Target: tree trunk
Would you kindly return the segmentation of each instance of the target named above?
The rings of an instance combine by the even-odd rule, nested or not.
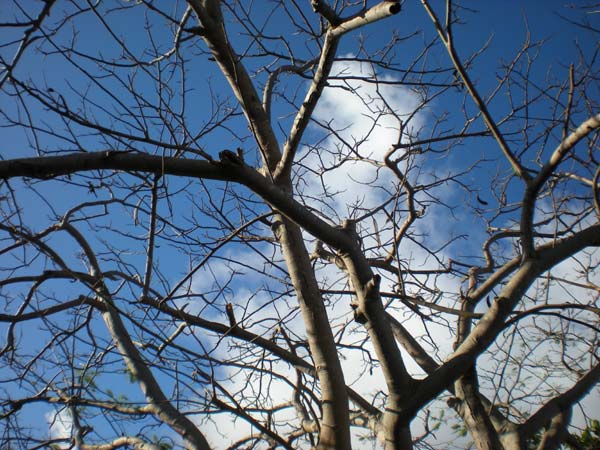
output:
[[[276,215],[274,225],[275,233],[282,246],[282,250],[303,316],[309,346],[321,387],[322,415],[318,449],[351,449],[349,427],[348,398],[343,374],[331,328],[306,247],[299,227],[282,215]]]

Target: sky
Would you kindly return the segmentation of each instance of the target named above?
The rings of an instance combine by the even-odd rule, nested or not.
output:
[[[97,70],[95,62],[74,56],[77,66],[52,53],[42,55],[33,47],[26,51],[15,72],[17,77],[37,84],[50,99],[60,94],[75,108],[87,108],[98,120],[141,136],[147,131],[154,139],[175,143],[191,138],[183,133],[184,126],[199,137],[194,142],[215,157],[222,148],[245,147],[251,159],[258,157],[241,115],[231,121],[232,128],[219,128],[204,135],[215,115],[223,116],[231,112],[228,88],[201,44],[189,45],[188,79],[185,83],[177,71],[163,73],[171,77],[172,91],[153,92],[155,73],[150,70],[114,69],[119,78],[104,73],[105,79],[84,76],[87,70]],[[528,27],[532,42],[544,41],[532,74],[542,82],[550,68],[563,77],[568,73],[567,63],[576,52],[576,42],[583,53],[592,54],[598,43],[588,31],[565,26],[560,14],[571,17],[574,13],[560,1],[509,1],[501,2],[473,2],[463,16],[466,23],[457,30],[456,41],[461,57],[488,46],[469,71],[485,96],[494,89],[501,62],[509,62],[522,45]],[[399,88],[381,86],[378,94],[375,84],[357,81],[349,86],[370,101],[366,104],[332,81],[314,115],[319,124],[310,127],[306,138],[326,149],[339,148],[339,139],[327,135],[323,123],[338,130],[341,139],[360,141],[374,127],[378,131],[356,148],[361,155],[380,160],[397,134],[398,117],[404,118],[423,98],[410,86]],[[359,216],[362,210],[383,200],[384,188],[368,189],[378,172],[373,165],[347,164],[325,176],[325,186],[309,175],[319,164],[332,165],[337,161],[335,153],[321,153],[306,144],[297,156],[303,167],[295,173],[299,196],[327,218],[337,223],[346,217]],[[264,318],[286,316],[289,304],[273,304],[252,270],[262,268],[256,257],[257,250],[236,248],[219,253],[220,258],[193,277],[190,285],[193,292],[208,292],[227,285],[222,301],[241,299],[237,317],[249,318],[254,330],[270,331],[274,325]],[[107,58],[122,56],[115,45],[116,39],[125,38],[132,52],[149,61],[157,55],[142,53],[151,41],[163,52],[169,49],[171,35],[158,24],[144,31],[145,15],[136,7],[131,15],[113,13],[105,17],[86,14],[76,18],[78,46]],[[120,143],[115,139],[104,141],[93,132],[68,141],[53,134],[50,130],[82,130],[76,125],[62,123],[48,114],[40,103],[2,95],[0,107],[11,118],[23,114],[18,102],[26,101],[39,132],[34,133],[3,127],[2,159],[34,155],[33,146],[52,151],[100,150]],[[434,34],[418,1],[405,1],[400,15],[345,37],[338,53],[347,60],[361,54],[359,44],[371,49],[388,40],[393,31],[404,37],[425,26],[427,31],[410,43],[399,44],[396,51],[410,60]],[[83,188],[60,182],[41,186],[35,191],[18,189],[20,203],[32,206],[22,210],[24,220],[43,228],[59,214],[91,195]],[[491,173],[507,171],[507,164],[488,140],[481,146],[470,144],[463,150],[427,163],[421,178],[429,181],[484,157],[486,161],[468,175],[475,185],[488,178]],[[451,208],[439,208],[423,199],[428,216],[417,229],[441,247],[448,236],[438,236],[436,224],[443,220],[450,236],[465,234],[464,221],[475,220],[460,209],[466,194],[447,184],[437,193]],[[284,76],[273,115],[280,131],[278,137],[282,142],[293,117],[283,95],[301,99],[308,84]],[[165,241],[159,253],[169,283],[174,284],[192,262],[180,256],[186,246],[170,247]],[[453,99],[434,99],[408,123],[415,131],[431,129],[436,118],[463,95],[458,91]],[[478,229],[469,230],[469,240],[459,239],[439,252],[442,261],[454,256],[479,255],[480,241],[486,237],[480,221]],[[382,379],[360,373],[355,362],[362,356],[348,351],[343,365],[357,390],[383,386]],[[129,217],[121,216],[116,204],[111,216],[98,221],[103,231],[90,239],[102,246],[102,240],[117,242],[124,237],[107,233],[103,226],[116,225],[136,230]],[[246,432],[240,421],[233,423],[227,415],[219,415],[214,430],[204,424],[213,443],[226,445],[215,429],[232,436]],[[408,259],[424,267],[432,263],[416,242],[409,242],[401,249]],[[126,261],[136,267],[144,262],[143,246],[128,239]],[[336,63],[334,71],[364,75],[373,69],[353,61]],[[332,289],[344,287],[341,275],[333,268],[321,272],[322,283]],[[152,107],[164,104],[184,112],[185,123],[178,123],[176,117],[163,107],[165,118],[152,117]],[[281,11],[276,11],[269,24],[275,24],[272,33],[289,33]],[[220,357],[231,350],[204,335],[202,343]],[[331,316],[342,322],[348,313],[346,301],[331,304]],[[492,115],[499,117],[506,113],[506,98],[498,96],[491,104]],[[197,191],[201,201],[208,201],[210,190],[219,199],[217,183],[208,183]],[[121,146],[154,153],[162,151],[153,144],[121,142]],[[240,51],[246,47],[244,34],[236,34],[240,27],[231,23],[233,45]],[[0,11],[0,23],[18,15],[15,2]],[[252,2],[253,13],[268,15],[272,2]],[[443,280],[438,287],[440,291],[457,292],[458,280]],[[339,191],[328,205],[319,202],[325,188]],[[189,311],[199,308],[208,317],[218,319],[218,310],[194,304]],[[110,16],[116,35],[108,38],[101,22]],[[62,417],[53,427],[53,434],[68,430],[68,418]],[[450,352],[451,340],[447,340],[432,350],[443,356]],[[15,45],[0,47],[0,55],[5,61],[15,52]],[[186,209],[181,215],[181,224],[194,222],[193,211]],[[16,30],[1,29],[0,42],[10,41]],[[73,244],[67,239],[57,238],[55,244],[68,251]],[[439,66],[448,66],[447,55],[433,52]],[[31,0],[17,3],[27,9],[39,8],[39,2]],[[218,375],[234,384],[239,381],[234,374],[226,371]],[[184,188],[186,181],[169,180],[169,189]],[[306,51],[291,32],[290,41],[301,54]],[[388,109],[392,112],[372,121],[373,112]],[[145,95],[136,99],[129,90],[132,85]],[[41,195],[52,197],[52,208],[39,200]],[[431,325],[432,338],[443,331],[441,326]],[[228,285],[232,267],[241,274]],[[72,32],[67,26],[57,40],[68,38]],[[284,391],[283,382],[274,382],[270,389]],[[265,83],[264,71],[254,79],[259,86]],[[198,214],[208,224],[217,224],[217,219]],[[422,323],[411,321],[410,325],[423,334]],[[148,113],[142,122],[132,118],[139,112]],[[382,186],[392,178],[384,174],[378,180]],[[377,98],[382,92],[389,104],[383,105]],[[447,118],[450,124],[461,119],[460,114]],[[385,217],[374,218],[383,230]],[[399,75],[391,73],[382,75],[392,81]],[[249,64],[259,67],[263,60],[258,58]],[[283,276],[277,269],[271,269],[273,277]],[[138,397],[128,385],[121,388]],[[480,122],[472,126],[475,131],[483,128]],[[512,192],[516,199],[520,192],[516,186]],[[169,205],[160,206],[168,216]],[[46,418],[50,421],[54,413],[48,410]],[[140,192],[148,192],[148,186],[140,186]],[[183,342],[194,342],[191,334]],[[290,369],[281,365],[282,374]],[[99,189],[98,196],[108,195]],[[101,81],[111,89],[103,89]]]

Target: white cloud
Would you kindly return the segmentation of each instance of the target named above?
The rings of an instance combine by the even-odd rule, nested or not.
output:
[[[50,437],[52,439],[62,439],[60,438],[70,439],[72,432],[72,419],[70,413],[64,408],[62,409],[49,411],[44,414],[44,418],[48,426]],[[64,447],[67,448],[68,444]]]
[[[392,189],[395,179],[389,170],[381,167],[385,153],[399,138],[399,117],[404,120],[419,105],[419,96],[404,87],[371,83],[355,79],[347,82],[333,81],[325,91],[314,116],[321,124],[325,124],[336,132],[325,137],[318,147],[300,149],[298,159],[303,168],[296,173],[299,193],[307,203],[335,221],[353,215],[353,205],[362,202],[367,209],[384,200],[384,188]],[[235,294],[236,318],[250,317],[256,331],[267,327],[282,310],[282,299],[275,303],[251,281],[245,288],[237,289]],[[368,398],[380,390],[385,391],[384,381],[377,368],[372,374],[365,370],[364,355],[361,351],[339,348],[347,384]],[[449,325],[427,323],[427,331],[421,320],[413,316],[403,323],[414,335],[426,337],[433,352],[439,349],[439,356],[443,358],[451,353],[453,338]],[[225,447],[231,442],[257,432],[241,419],[234,421],[231,415],[222,414],[214,418],[214,425],[209,426],[209,435],[216,448]],[[428,244],[442,244],[445,237],[440,238],[439,223],[448,224],[447,212],[434,207],[427,211],[426,219],[413,224],[419,234],[429,235]],[[402,247],[402,255],[414,267],[426,268],[436,264],[419,244],[406,240]],[[328,314],[335,332],[352,317],[347,296],[328,305]],[[440,302],[445,306],[456,307],[454,298],[443,293],[459,293],[460,279],[443,276],[437,279],[436,286],[442,294]],[[368,66],[355,62],[341,62],[334,66],[333,73],[359,77],[372,77],[372,71]],[[337,268],[330,266],[316,273],[328,289],[344,289],[346,281]],[[291,400],[292,391],[290,386],[275,380],[263,394],[279,401]],[[225,386],[235,392],[248,381],[242,372],[227,368],[222,377]],[[463,246],[463,252],[476,253],[485,230],[468,229],[470,238]],[[392,228],[384,229],[385,215],[374,215],[381,230],[381,240],[385,241],[391,238]],[[348,329],[357,328],[357,333],[346,333],[344,343],[357,341],[364,330],[350,322]],[[456,189],[445,186],[438,190],[440,200],[450,199],[457,194]],[[442,427],[438,433],[438,441],[451,441],[454,437],[449,427]],[[286,324],[299,334],[304,334],[301,318],[297,317]],[[225,278],[231,269],[224,263],[221,267],[213,265],[212,273]],[[410,121],[415,130],[424,126],[424,115],[417,115]],[[275,363],[280,374],[288,373],[292,381],[295,375],[285,364]],[[255,256],[246,252],[236,255],[237,260],[251,262]],[[411,372],[421,372],[406,354],[406,364]],[[462,211],[456,211],[456,228],[465,222]],[[557,272],[569,276],[574,267],[557,267]],[[356,448],[372,448],[373,442],[356,442]],[[382,290],[392,291],[393,281],[383,281]],[[448,259],[450,249],[444,249],[437,256],[443,259]],[[293,409],[279,415],[279,419],[291,413],[289,420],[293,421]],[[397,316],[401,321],[406,308],[401,306]],[[363,348],[374,356],[373,348],[367,343]],[[419,434],[420,424],[415,420],[414,433]],[[479,362],[483,365],[491,361],[484,356]],[[365,232],[373,232],[369,224],[365,222]],[[370,159],[373,163],[359,161],[360,157]],[[208,287],[199,283],[193,286],[197,289]],[[216,351],[225,353],[227,349],[223,346]],[[332,196],[321,203],[327,193]],[[425,308],[421,309],[426,315],[430,312]]]
[[[383,199],[383,188],[391,188],[393,182],[391,172],[382,167],[385,153],[400,140],[400,119],[407,120],[420,101],[416,93],[402,86],[374,83],[375,77],[369,65],[354,61],[343,61],[334,64],[332,71],[334,77],[349,76],[347,80],[332,80],[324,91],[313,117],[321,124],[336,133],[325,131],[327,135],[318,147],[303,147],[298,156],[299,163],[304,169],[297,172],[298,194],[318,200],[326,195],[334,196],[327,206],[313,205],[325,214],[330,214],[329,207],[340,217],[347,217],[353,213],[353,205],[373,206]],[[416,129],[422,126],[422,114],[418,114],[410,120],[409,128]],[[391,81],[390,77],[379,77],[383,81]],[[367,163],[364,158],[372,161]]]

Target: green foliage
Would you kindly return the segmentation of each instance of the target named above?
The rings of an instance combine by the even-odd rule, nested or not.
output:
[[[582,432],[579,436],[574,436],[576,440],[579,447],[571,445],[567,446],[569,450],[578,450],[578,448],[583,448],[587,450],[600,450],[600,423],[597,419],[593,419],[590,423]]]
[[[459,436],[460,437],[465,437],[468,433],[468,431],[466,427],[463,423],[456,423],[451,426],[451,427],[455,434]]]

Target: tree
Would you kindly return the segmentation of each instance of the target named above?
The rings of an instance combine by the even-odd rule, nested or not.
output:
[[[195,0],[174,3],[139,0],[13,2],[3,13],[2,57],[1,264],[1,415],[3,448],[294,448],[345,449],[378,443],[390,449],[447,447],[452,422],[468,436],[455,446],[488,449],[558,448],[570,439],[569,427],[599,380],[598,275],[600,237],[598,35],[593,8],[564,10],[550,18],[532,13],[527,20],[560,21],[566,33],[554,65],[546,63],[556,41],[537,41],[528,32],[515,52],[516,31],[508,30],[500,47],[480,34],[485,15],[448,0],[444,9],[428,2],[295,0],[262,2]],[[478,29],[478,43],[460,30]]]
[[[569,449],[577,450],[582,449],[592,449],[600,447],[600,423],[595,418],[581,433],[581,435],[570,436],[567,444]]]

